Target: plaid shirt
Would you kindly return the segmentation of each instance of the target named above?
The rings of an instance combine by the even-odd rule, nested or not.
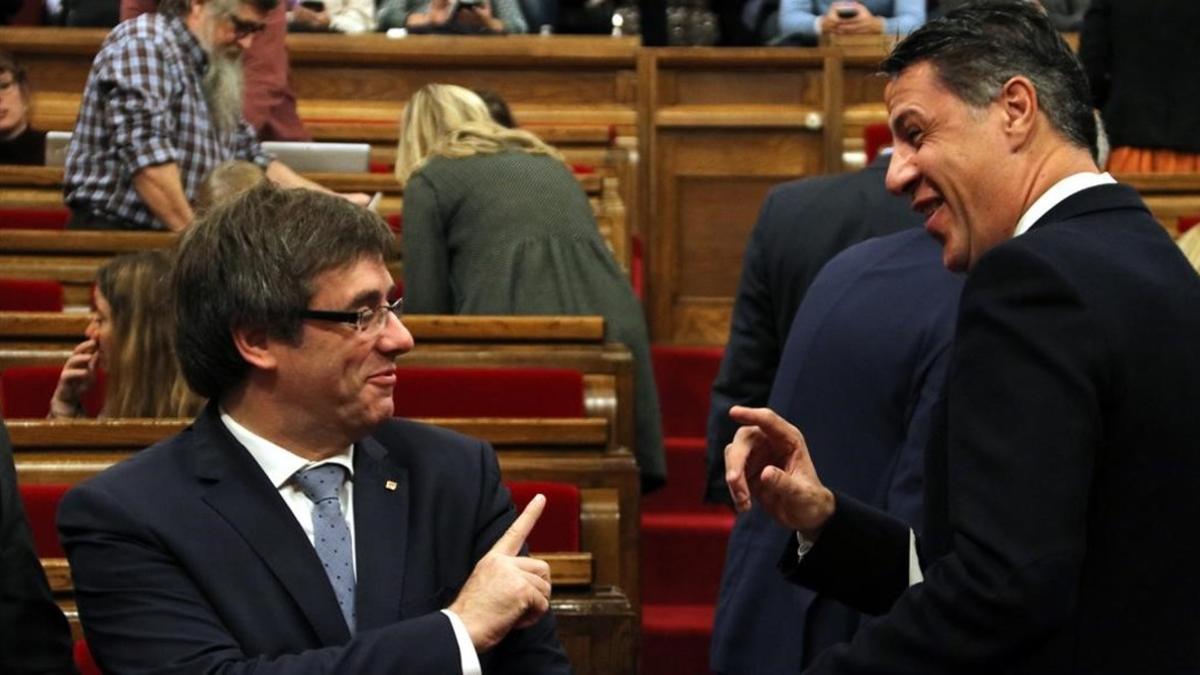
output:
[[[66,160],[64,188],[66,202],[74,211],[124,223],[134,229],[163,229],[167,227],[147,209],[132,185],[132,176],[143,168],[171,163],[178,165],[185,193],[191,200],[207,174],[220,163],[236,158],[252,161],[265,168],[272,158],[261,150],[252,127],[243,120],[237,128],[221,135],[211,122],[201,82],[209,59],[203,47],[178,17],[146,13],[115,28],[106,39],[93,64]]]

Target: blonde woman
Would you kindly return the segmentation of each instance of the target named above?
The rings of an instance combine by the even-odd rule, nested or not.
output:
[[[431,314],[604,315],[607,338],[629,345],[635,359],[635,452],[646,491],[662,484],[666,476],[657,396],[642,309],[599,233],[587,196],[557,151],[526,131],[505,128],[493,121],[484,102],[473,91],[453,85],[431,84],[416,91],[405,108],[397,157],[396,178],[404,185],[403,228],[406,311]]]
[[[76,347],[64,366],[51,402],[50,418],[84,417],[81,397],[95,385],[97,368],[104,369],[106,392],[101,417],[193,417],[204,402],[187,388],[177,364],[171,337],[172,328],[169,284],[170,256],[166,251],[156,250],[118,256],[99,269],[94,294],[94,313],[86,331],[86,339]]]

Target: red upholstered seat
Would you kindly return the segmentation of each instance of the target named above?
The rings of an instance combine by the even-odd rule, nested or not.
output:
[[[81,639],[74,642],[73,656],[76,666],[79,671],[80,675],[104,675],[99,667],[95,662],[92,657],[85,641]]]
[[[534,553],[580,551],[580,523],[581,501],[579,488],[573,484],[535,481],[507,482],[518,513],[522,511],[537,493],[545,494],[547,500],[546,507],[527,541],[530,551]]]
[[[388,214],[385,219],[390,229],[397,235],[401,234],[402,230],[402,214]]]
[[[656,345],[651,350],[662,415],[664,437],[681,437],[702,438],[706,436],[707,413],[709,406],[711,388],[719,367],[723,349],[719,347],[687,347]]]
[[[34,485],[23,484],[18,487],[31,529],[36,553],[40,558],[58,558],[65,557],[65,553],[60,544],[56,527],[56,514],[59,502],[70,486],[66,484]]]
[[[69,211],[65,208],[40,209],[32,208],[5,208],[0,210],[0,229],[53,229],[58,230],[65,229],[69,216]]]
[[[864,147],[866,154],[866,160],[868,164],[874,160],[882,149],[891,145],[893,140],[890,129],[886,123],[874,123],[866,126],[863,131],[864,143]]]
[[[0,372],[0,410],[5,418],[45,418],[49,412],[49,403],[56,387],[61,368],[57,366],[21,366],[8,368]],[[98,371],[95,385],[83,396],[83,406],[89,416],[95,417],[103,407],[104,380],[102,372]]]
[[[1179,216],[1177,223],[1177,231],[1179,235],[1182,235],[1193,227],[1200,223],[1200,214],[1195,215]]]
[[[34,311],[61,312],[63,308],[63,288],[60,282],[52,280],[0,278],[0,311]]]
[[[585,415],[583,374],[575,370],[544,368],[455,368],[416,367],[398,369],[394,398],[396,415],[407,417],[581,417]]]

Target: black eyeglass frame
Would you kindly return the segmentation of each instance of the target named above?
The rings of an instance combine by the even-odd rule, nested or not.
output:
[[[391,303],[383,304],[373,308],[365,308],[355,311],[343,311],[304,309],[298,312],[298,316],[303,319],[344,323],[354,326],[359,333],[367,333],[370,326],[372,317],[382,312],[390,312],[401,320],[403,316],[404,297],[400,297]],[[380,323],[380,329],[386,324],[386,314],[385,321]]]
[[[266,27],[266,23],[262,22],[242,19],[234,14],[228,16],[230,20],[234,31],[235,39],[240,40],[252,35],[262,32]]]

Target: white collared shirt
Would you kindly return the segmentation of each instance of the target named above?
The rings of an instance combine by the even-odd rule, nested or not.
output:
[[[1109,173],[1080,172],[1069,176],[1060,180],[1044,192],[1027,210],[1021,217],[1013,234],[1013,238],[1024,234],[1040,219],[1054,207],[1069,197],[1083,190],[1101,185],[1117,183]]]
[[[304,531],[310,542],[314,542],[312,519],[313,503],[291,479],[298,471],[325,464],[336,464],[347,468],[347,478],[339,491],[339,501],[350,533],[352,545],[352,562],[357,575],[353,498],[353,459],[355,450],[353,444],[337,454],[319,462],[312,462],[256,434],[243,426],[225,411],[221,409],[221,421],[239,443],[243,445],[266,475]],[[481,675],[482,667],[466,626],[456,614],[448,609],[443,609],[451,624],[459,651],[463,675]]]

